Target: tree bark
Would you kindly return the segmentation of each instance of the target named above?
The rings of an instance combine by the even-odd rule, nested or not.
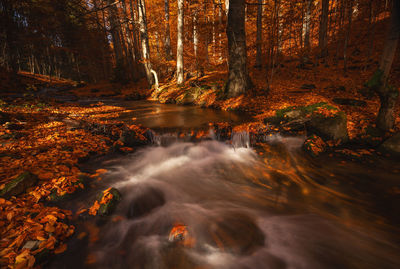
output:
[[[347,10],[348,14],[347,13],[348,19],[348,23],[347,27],[346,32],[344,43],[343,58],[344,56],[344,72],[347,72],[347,50],[348,44],[350,37],[351,28],[353,12],[353,0],[348,0],[348,6]]]
[[[140,34],[141,43],[142,47],[142,56],[143,58],[146,75],[147,81],[151,87],[154,83],[154,79],[153,75],[151,71],[152,69],[150,59],[150,53],[148,35],[147,26],[146,13],[145,0],[138,0],[138,7]]]
[[[328,20],[329,4],[329,0],[322,0],[322,10],[320,23],[319,36],[319,41],[320,57],[323,58],[327,56],[327,34]]]
[[[184,47],[184,0],[178,0],[178,12],[177,33],[177,83],[180,84],[184,83],[184,61],[183,57]]]
[[[305,13],[303,21],[303,35],[304,45],[306,52],[306,58],[308,58],[310,50],[310,31],[311,17],[311,13],[313,0],[306,0],[306,4]]]
[[[251,81],[248,74],[247,65],[246,36],[245,29],[245,0],[229,0],[229,7],[227,28],[226,30],[228,41],[228,79],[226,87],[227,97],[235,97],[247,91],[251,86]]]
[[[257,15],[257,29],[256,48],[257,53],[256,56],[256,66],[257,68],[261,68],[262,66],[262,22],[263,0],[258,0]]]
[[[172,60],[171,40],[170,37],[170,23],[169,16],[170,18],[169,11],[169,0],[164,0],[165,21],[166,25],[165,26],[165,48],[166,60],[168,60],[168,61]]]
[[[387,34],[378,72],[381,72],[381,84],[378,90],[378,94],[380,98],[381,104],[378,114],[377,119],[377,126],[379,129],[387,131],[393,128],[395,122],[395,118],[394,111],[396,102],[399,94],[398,89],[388,86],[388,80],[394,58],[398,44],[400,33],[400,1],[396,0],[393,3],[393,7],[392,11],[390,24],[389,29]]]

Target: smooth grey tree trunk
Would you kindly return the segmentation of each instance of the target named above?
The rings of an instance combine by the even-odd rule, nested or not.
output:
[[[184,83],[184,61],[183,57],[184,47],[184,0],[178,0],[178,12],[177,33],[177,83],[180,84]]]
[[[165,48],[166,60],[172,60],[171,40],[170,35],[170,24],[169,5],[169,0],[164,0],[165,21],[166,25],[165,26]]]
[[[246,92],[251,86],[251,81],[248,74],[247,65],[246,37],[245,28],[245,0],[229,0],[229,7],[227,28],[226,30],[228,41],[228,79],[226,87],[227,97],[234,97]]]
[[[400,33],[400,0],[394,0],[393,3],[393,7],[392,11],[390,24],[388,32],[386,38],[383,53],[381,59],[379,68],[382,73],[381,80],[381,85],[378,90],[378,94],[380,98],[381,104],[378,114],[377,119],[377,127],[381,129],[386,131],[392,129],[394,125],[395,121],[395,108],[396,102],[398,98],[399,93],[398,89],[388,86],[388,80],[392,65],[395,55],[398,44]]]
[[[138,15],[139,13],[138,20],[139,18],[140,35],[142,50],[142,55],[144,63],[145,70],[147,81],[151,87],[154,83],[154,78],[152,73],[152,69],[150,59],[150,53],[148,35],[147,26],[146,13],[145,0],[138,0]]]

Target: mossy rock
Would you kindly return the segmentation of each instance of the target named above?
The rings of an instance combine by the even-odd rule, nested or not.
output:
[[[311,117],[310,121],[306,123],[307,132],[310,134],[315,134],[321,137],[325,141],[331,140],[345,142],[349,140],[347,128],[347,115],[343,112],[338,112],[332,116],[327,117],[323,115],[314,113]]]
[[[8,199],[13,196],[16,196],[23,193],[29,188],[33,186],[37,183],[38,179],[38,177],[28,171],[26,171],[15,178],[5,185],[5,186],[0,192],[0,197],[2,197],[6,199]]]
[[[67,193],[63,195],[58,195],[56,191],[54,190],[50,193],[49,198],[48,198],[50,202],[56,203],[65,201],[72,198],[75,195],[80,191],[82,190],[81,188],[77,187],[74,193]],[[81,176],[78,176],[78,181],[75,182],[74,181],[73,186],[77,186],[81,184],[82,184],[85,186],[87,181],[86,180],[87,177],[83,175],[79,175]]]
[[[103,216],[107,216],[111,215],[122,198],[122,197],[119,191],[115,188],[111,188],[108,192],[112,194],[112,198],[107,203],[103,204],[101,204],[99,209],[98,211],[98,215]],[[103,192],[98,195],[98,199],[96,199],[100,202],[103,198],[104,194]]]
[[[316,135],[312,135],[306,139],[303,145],[303,150],[309,154],[314,157],[317,157],[322,153],[326,151],[326,144],[320,137]]]

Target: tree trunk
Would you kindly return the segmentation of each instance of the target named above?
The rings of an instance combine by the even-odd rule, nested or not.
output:
[[[257,15],[257,30],[256,49],[257,52],[256,57],[256,66],[257,68],[261,68],[262,66],[262,14],[263,8],[262,3],[263,5],[263,0],[258,0]]]
[[[178,12],[177,33],[177,83],[180,84],[184,83],[184,61],[183,57],[184,47],[184,0],[178,0]]]
[[[378,90],[378,94],[380,98],[381,104],[378,114],[377,119],[377,127],[381,129],[386,131],[392,129],[394,125],[395,121],[394,109],[399,93],[397,89],[392,87],[388,86],[388,80],[390,72],[396,51],[398,43],[400,32],[400,1],[396,0],[397,1],[393,1],[393,7],[392,11],[390,24],[388,32],[386,38],[383,52],[380,63],[379,70],[377,71],[381,72],[381,84]]]
[[[247,65],[246,37],[245,28],[245,0],[229,0],[229,7],[227,28],[226,30],[228,41],[228,79],[226,89],[228,97],[235,97],[247,91],[251,86],[251,81],[248,74]]]
[[[164,0],[165,6],[164,4],[165,16],[165,24],[166,22],[165,29],[165,48],[166,60],[170,61],[172,58],[171,44],[170,33],[169,8],[169,0]]]
[[[147,25],[146,15],[145,0],[138,0],[138,10],[139,18],[140,36],[142,48],[142,56],[143,58],[147,81],[151,87],[154,83],[154,79],[153,75],[151,71],[152,69],[150,59],[150,53],[148,36]]]
[[[306,52],[306,53],[305,57],[308,59],[310,51],[310,31],[311,17],[311,13],[313,0],[307,0],[306,3],[305,13],[303,23],[303,35],[304,45]]]
[[[112,0],[108,0],[108,4],[111,5],[110,8],[110,17],[111,35],[113,40],[114,50],[116,61],[117,64],[121,64],[124,62],[124,58],[123,53],[119,31],[118,15],[118,11],[115,4],[112,4],[115,2]]]
[[[353,0],[348,0],[348,6],[347,10],[348,14],[348,23],[345,37],[344,44],[343,56],[344,58],[344,72],[347,72],[347,50],[348,44],[350,37],[351,28],[353,12]]]
[[[329,4],[329,0],[322,0],[322,10],[320,23],[319,36],[319,41],[320,57],[323,58],[327,56],[327,34],[328,20]]]
[[[199,38],[198,33],[198,12],[197,8],[194,12],[193,21],[193,45],[195,61],[195,67],[197,73],[199,71],[198,60],[198,42]]]

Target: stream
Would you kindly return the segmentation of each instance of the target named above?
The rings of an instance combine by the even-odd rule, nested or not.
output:
[[[107,169],[101,180],[95,180],[85,192],[62,206],[75,212],[80,209],[90,207],[99,192],[112,186],[120,190],[123,197],[113,215],[108,218],[77,218],[73,223],[77,228],[75,235],[69,242],[67,251],[53,259],[45,268],[262,268],[281,269],[298,268],[310,269],[325,268],[400,268],[400,211],[399,185],[400,173],[398,163],[383,157],[357,162],[334,158],[328,156],[315,159],[306,156],[301,149],[304,137],[285,137],[278,135],[269,137],[262,146],[249,147],[248,136],[241,133],[233,134],[232,142],[219,142],[211,132],[209,138],[195,143],[176,138],[171,140],[171,133],[182,130],[207,129],[209,122],[227,121],[233,124],[240,124],[249,119],[247,115],[190,107],[158,104],[140,101],[123,104],[132,110],[120,118],[156,130],[158,141],[165,142],[142,148],[129,155],[100,158],[89,162],[84,168],[89,172],[101,168]],[[180,229],[180,233],[173,232]]]

